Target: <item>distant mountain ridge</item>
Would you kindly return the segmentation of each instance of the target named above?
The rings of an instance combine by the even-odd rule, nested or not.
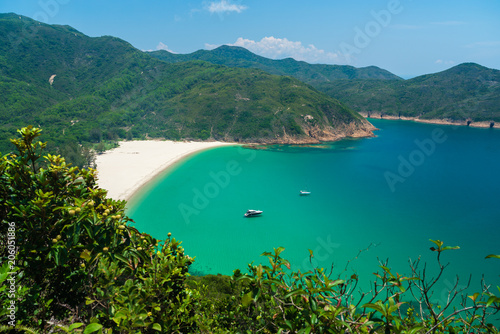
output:
[[[500,122],[500,71],[472,63],[464,63],[438,73],[424,75],[405,80],[385,70],[375,67],[355,68],[351,66],[335,65],[314,65],[290,59],[272,60],[254,54],[244,48],[231,46],[222,46],[213,50],[201,50],[185,55],[175,54],[162,50],[149,53],[155,57],[170,63],[174,63],[196,59],[231,67],[258,68],[269,73],[292,76],[337,99],[366,116],[408,118],[427,120],[444,120],[459,124],[468,124],[472,122]]]
[[[0,150],[4,152],[8,138],[15,137],[15,129],[30,124],[42,127],[48,140],[55,143],[65,142],[99,142],[104,139],[160,138],[277,143],[297,143],[339,139],[346,136],[370,136],[373,126],[358,114],[333,99],[294,78],[272,75],[260,70],[232,68],[198,61],[168,64],[134,48],[123,40],[108,36],[91,38],[68,26],[47,25],[16,14],[0,14],[0,139]]]
[[[444,120],[459,124],[468,124],[472,122],[500,122],[500,71],[484,67],[474,63],[464,63],[434,74],[429,74],[398,82],[391,82],[379,80],[344,80],[316,85],[316,88],[340,100],[359,112],[367,115],[379,117],[389,116],[396,117],[407,117],[425,120]]]
[[[216,64],[232,67],[251,68],[257,68],[265,71],[271,74],[292,76],[306,83],[321,82],[327,82],[340,79],[373,79],[396,80],[402,80],[401,78],[387,71],[374,66],[360,68],[356,68],[352,66],[344,65],[309,64],[309,63],[288,58],[280,60],[274,60],[259,56],[242,47],[224,45],[212,50],[199,50],[190,54],[176,54],[163,50],[148,52],[153,56],[161,60],[172,63],[194,60],[201,60]]]

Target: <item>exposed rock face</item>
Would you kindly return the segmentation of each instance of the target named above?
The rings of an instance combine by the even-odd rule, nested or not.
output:
[[[340,123],[334,127],[333,126],[329,126],[322,128],[317,125],[302,124],[303,135],[294,135],[288,134],[283,128],[283,133],[276,135],[276,138],[266,138],[250,140],[248,142],[267,144],[314,144],[324,142],[338,141],[344,138],[349,138],[374,137],[373,131],[377,130],[371,123],[364,119],[347,123]]]
[[[307,126],[303,128],[304,132],[309,135],[310,138],[319,142],[329,141],[333,141],[341,139],[347,137],[370,137],[374,135],[372,131],[376,129],[372,124],[365,120],[357,122],[343,123],[339,124],[334,127],[329,126],[322,129],[318,126]]]

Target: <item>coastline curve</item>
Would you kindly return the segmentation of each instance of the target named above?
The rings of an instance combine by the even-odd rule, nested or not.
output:
[[[164,141],[124,141],[119,143],[119,147],[113,149],[105,152],[96,157],[96,165],[99,187],[108,191],[108,196],[116,200],[130,200],[138,191],[176,163],[193,154],[209,149],[224,146],[234,146],[239,144],[234,143],[218,142],[186,142]]]

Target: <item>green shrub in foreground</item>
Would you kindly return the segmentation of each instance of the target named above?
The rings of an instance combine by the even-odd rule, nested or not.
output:
[[[0,324],[0,332],[9,332],[16,324],[17,332],[116,333],[375,333],[498,333],[498,329],[488,322],[500,311],[500,299],[486,283],[480,292],[465,297],[456,286],[449,291],[450,301],[445,305],[434,305],[430,302],[433,290],[447,266],[441,263],[441,253],[459,248],[446,246],[439,240],[431,240],[434,245],[431,250],[437,254],[438,276],[428,277],[425,270],[420,270],[418,261],[410,264],[410,276],[394,275],[388,266],[382,263],[370,292],[358,294],[358,275],[335,278],[320,267],[304,273],[291,271],[289,262],[281,257],[282,247],[263,254],[269,261],[269,265],[249,265],[248,275],[236,269],[233,276],[188,277],[188,270],[194,259],[184,254],[181,243],[169,235],[163,243],[133,228],[124,213],[125,202],[106,198],[106,192],[96,186],[96,171],[68,166],[61,156],[42,155],[45,144],[35,141],[41,130],[29,127],[20,130],[21,138],[13,140],[19,153],[2,156],[0,163],[0,256],[2,260],[0,271]],[[460,308],[452,309],[452,301],[463,298]],[[402,308],[409,299],[413,301],[411,307]]]
[[[180,243],[169,236],[164,244],[130,226],[131,220],[124,215],[125,202],[106,198],[106,192],[96,186],[96,170],[82,170],[66,165],[65,160],[59,156],[48,155],[42,159],[41,152],[46,144],[33,141],[41,134],[39,129],[29,127],[20,130],[21,138],[13,141],[19,152],[2,157],[0,168],[1,256],[2,264],[7,263],[8,256],[7,237],[10,227],[15,225],[16,259],[12,268],[2,267],[0,278],[4,281],[9,277],[15,276],[17,290],[15,301],[16,306],[15,323],[37,328],[45,332],[54,326],[82,322],[96,329],[107,328],[123,333],[169,331],[190,331],[194,323],[193,299],[197,295],[184,287],[184,280],[193,259],[185,255]],[[3,311],[13,299],[2,293],[1,299]],[[0,316],[3,325],[9,321],[4,312]]]

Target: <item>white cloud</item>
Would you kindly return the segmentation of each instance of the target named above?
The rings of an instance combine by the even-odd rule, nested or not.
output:
[[[229,1],[225,0],[221,0],[218,2],[213,2],[209,3],[207,8],[210,13],[215,13],[220,14],[224,13],[233,12],[240,13],[248,8],[248,7],[243,5],[233,4]]]
[[[167,45],[161,42],[157,45],[156,50],[165,50],[171,53],[177,53],[169,49]]]
[[[439,59],[435,61],[436,64],[451,65],[457,64],[456,63],[456,62],[452,60],[445,60]]]
[[[208,50],[212,50],[222,45],[217,44],[213,44],[205,43],[205,49]]]
[[[243,47],[258,55],[273,59],[281,59],[290,57],[300,61],[305,61],[311,63],[346,63],[345,59],[340,54],[328,52],[317,48],[312,44],[305,46],[299,41],[291,41],[285,38],[276,38],[271,36],[269,37],[265,37],[258,41],[247,39],[241,37],[237,39],[235,43],[227,45]],[[212,49],[218,46],[217,45],[209,44],[205,44],[206,49]]]
[[[155,50],[150,49],[148,50],[143,50],[141,51],[148,52],[149,52],[161,50],[165,50],[171,53],[175,53],[173,54],[177,53],[169,49],[167,45],[161,42],[157,45],[157,46]]]

